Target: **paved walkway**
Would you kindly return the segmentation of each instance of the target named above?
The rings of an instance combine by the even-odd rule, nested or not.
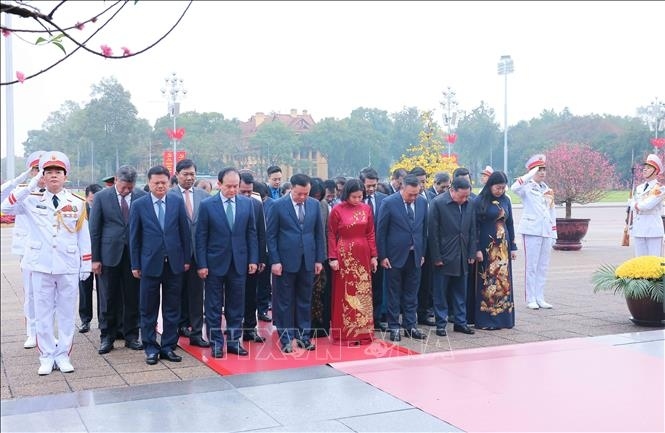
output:
[[[116,424],[118,412],[105,423],[88,423],[77,409],[82,406],[92,419],[100,419],[103,415],[96,405],[127,402],[160,396],[160,402],[145,400],[145,406],[159,407],[159,411],[131,431],[187,430],[216,430],[195,424],[179,424],[171,410],[181,408],[181,400],[167,397],[187,395],[195,410],[177,416],[189,418],[193,415],[232,410],[239,425],[226,424],[218,430],[238,431],[271,426],[281,431],[287,430],[286,425],[298,425],[301,429],[322,431],[339,430],[339,425],[322,423],[309,424],[305,418],[296,423],[259,423],[265,413],[253,405],[235,406],[237,394],[228,391],[233,387],[266,384],[275,384],[264,391],[274,399],[283,382],[313,381],[329,390],[341,390],[339,395],[334,391],[328,394],[331,399],[355,396],[354,401],[367,397],[361,406],[370,409],[358,412],[359,417],[381,412],[400,413],[405,421],[404,430],[455,430],[452,426],[386,394],[375,395],[368,384],[363,385],[327,366],[291,371],[279,371],[222,378],[182,350],[183,362],[178,364],[161,362],[156,366],[146,366],[142,352],[131,351],[116,342],[116,350],[104,356],[97,355],[99,335],[94,319],[89,334],[76,334],[71,358],[76,371],[70,375],[55,371],[45,378],[37,375],[38,357],[35,351],[22,349],[25,333],[22,307],[23,291],[16,257],[9,254],[11,229],[0,229],[2,250],[1,319],[1,368],[2,430],[51,431],[104,431],[129,429],[125,424]],[[580,337],[604,336],[653,330],[633,325],[623,298],[609,293],[593,294],[589,277],[601,263],[617,264],[633,256],[633,249],[620,246],[625,206],[575,207],[573,217],[592,219],[582,250],[577,252],[553,252],[546,293],[547,299],[556,307],[551,310],[530,311],[525,307],[522,271],[523,257],[519,255],[515,266],[516,327],[510,330],[480,331],[471,336],[450,332],[447,338],[436,337],[433,332],[425,343],[403,339],[401,344],[422,353],[450,351]],[[383,428],[374,422],[374,430],[401,431],[399,417],[385,417],[392,421]],[[62,409],[57,418],[64,414],[71,424],[56,422],[48,415],[53,409]],[[32,423],[17,424],[9,421],[22,414],[32,413]],[[215,391],[222,397],[209,400],[197,394]],[[313,396],[306,393],[302,396],[304,405],[311,405]],[[283,409],[296,418],[304,414],[292,408]],[[164,426],[162,417],[180,428]]]

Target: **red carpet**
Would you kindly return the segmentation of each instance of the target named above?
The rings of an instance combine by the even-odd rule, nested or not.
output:
[[[352,361],[393,357],[416,354],[408,349],[377,339],[368,345],[346,347],[333,343],[327,338],[317,338],[312,340],[317,347],[313,352],[298,348],[294,344],[294,352],[290,354],[281,353],[277,332],[271,323],[261,322],[259,326],[259,334],[267,339],[264,343],[243,342],[243,346],[248,350],[249,356],[242,357],[232,354],[225,353],[223,358],[211,358],[211,349],[189,346],[189,338],[181,337],[179,341],[179,346],[188,353],[196,358],[221,375],[229,375],[322,365],[333,362]]]
[[[563,340],[421,355],[392,359],[331,364],[335,368],[352,375],[464,431],[558,432],[567,431],[664,431],[663,409],[665,405],[663,391],[664,376],[663,359],[618,346],[611,346],[580,339]]]

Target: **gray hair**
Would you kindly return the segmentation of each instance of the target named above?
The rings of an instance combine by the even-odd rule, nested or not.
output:
[[[134,167],[126,165],[123,165],[117,169],[116,174],[117,181],[121,181],[130,183],[135,184],[137,177],[137,173]]]

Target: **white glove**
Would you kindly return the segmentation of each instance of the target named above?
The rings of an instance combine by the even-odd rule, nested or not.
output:
[[[79,277],[80,279],[80,281],[84,281],[88,279],[90,277],[91,273],[89,272],[81,272]]]
[[[29,191],[32,191],[37,188],[38,185],[43,176],[43,173],[44,172],[40,171],[32,178],[27,187]]]
[[[529,180],[533,178],[538,172],[540,168],[541,167],[534,167],[524,176],[525,180]]]

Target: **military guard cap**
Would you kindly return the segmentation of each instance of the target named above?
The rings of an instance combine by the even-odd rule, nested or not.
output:
[[[658,174],[662,173],[663,169],[663,165],[661,159],[655,154],[649,154],[646,159],[645,163],[643,164],[648,165],[649,165],[657,169],[657,174]]]
[[[113,175],[102,178],[101,180],[106,186],[110,186],[114,185],[115,181],[115,177]]]
[[[546,158],[544,154],[536,154],[529,159],[525,165],[528,171],[536,167],[545,167],[546,165]]]
[[[33,152],[27,157],[26,162],[26,168],[32,168],[34,167],[39,168],[39,165],[40,159],[46,151],[42,150],[38,150],[38,151]]]
[[[65,170],[65,175],[70,169],[70,162],[68,157],[64,153],[57,151],[50,151],[44,153],[40,159],[39,166],[40,170],[50,167],[57,167]]]

